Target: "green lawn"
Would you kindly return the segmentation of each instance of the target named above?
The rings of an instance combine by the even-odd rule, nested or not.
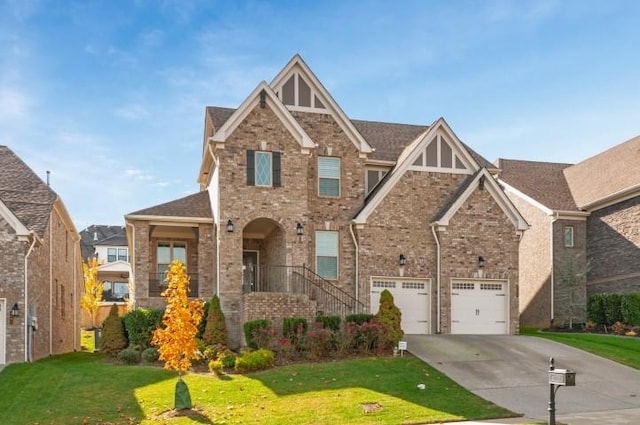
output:
[[[587,333],[549,332],[542,332],[535,329],[522,329],[521,334],[549,339],[587,351],[597,355],[640,370],[640,337],[630,337],[613,335],[591,334]]]
[[[394,358],[369,358],[326,363],[292,365],[249,375],[229,375],[219,378],[209,374],[189,374],[185,378],[198,414],[190,418],[162,415],[173,406],[173,392],[177,376],[158,367],[113,365],[98,354],[73,353],[54,357],[30,364],[10,365],[0,373],[0,421],[3,425],[14,424],[185,424],[197,422],[208,424],[339,424],[394,424],[435,423],[468,419],[485,419],[510,416],[514,414],[468,392],[426,364],[412,357]],[[381,410],[365,414],[362,404],[380,404]],[[425,390],[417,389],[419,383],[427,384]]]

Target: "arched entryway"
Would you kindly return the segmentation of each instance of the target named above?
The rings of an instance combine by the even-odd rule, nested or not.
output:
[[[287,292],[287,288],[285,288],[287,271],[286,266],[287,262],[285,233],[281,225],[273,220],[266,218],[258,218],[247,224],[243,230],[243,292]]]

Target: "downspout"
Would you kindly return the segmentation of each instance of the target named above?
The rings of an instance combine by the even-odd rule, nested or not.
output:
[[[220,294],[220,224],[220,196],[219,183],[216,189],[216,194],[217,200],[216,202],[218,211],[217,218],[217,223],[216,221],[216,217],[214,217],[214,221],[216,233],[216,294],[219,298]],[[210,142],[207,143],[209,152],[215,164],[218,169],[218,183],[219,181],[219,164],[214,154],[212,146]],[[209,184],[212,183],[210,179]]]
[[[52,257],[53,253],[53,224],[54,218],[53,213],[54,211],[53,208],[50,214],[49,227],[49,281],[50,285],[49,300],[49,355],[53,354],[53,269],[52,271],[53,265]]]
[[[556,212],[556,217],[552,216],[551,224],[550,229],[550,265],[551,269],[550,278],[550,287],[551,309],[550,316],[551,324],[552,326],[555,318],[555,303],[554,299],[555,287],[555,281],[554,252],[554,223],[559,219]]]
[[[359,246],[356,239],[355,234],[353,229],[354,223],[352,222],[349,227],[350,233],[352,237],[354,243],[355,249],[355,297],[356,301],[359,301]],[[359,313],[358,311],[354,313]]]
[[[437,325],[437,333],[440,334],[441,332],[440,316],[441,306],[441,299],[440,276],[440,270],[441,264],[440,260],[441,252],[440,254],[441,249],[438,237],[435,228],[435,224],[432,224],[431,227],[433,236],[436,243],[437,250],[436,257],[436,276],[437,298],[437,315],[436,319]]]
[[[37,238],[34,232],[31,232],[32,241],[30,246],[25,256],[24,261],[24,287],[25,285],[24,295],[25,317],[28,317],[29,308],[28,307],[28,263],[28,259],[37,241]],[[25,362],[31,362],[31,338],[32,330],[31,326],[27,323],[25,323],[25,328],[24,332],[25,340]]]
[[[73,331],[73,344],[74,350],[78,349],[78,337],[77,330],[79,329],[78,324],[78,319],[77,314],[79,309],[78,302],[77,294],[79,287],[79,283],[77,279],[77,258],[79,243],[77,245],[74,241],[73,270],[73,280],[74,284],[73,289],[73,324],[74,322]]]
[[[135,245],[136,247],[135,238],[136,238],[135,231],[135,224],[126,222],[126,226],[131,227],[131,246],[132,252],[129,256],[130,264],[129,289],[129,298],[130,302],[129,307],[131,310],[135,309],[136,300],[136,296],[135,291],[136,291],[134,262],[131,262],[132,254],[133,252],[134,260],[135,261]]]

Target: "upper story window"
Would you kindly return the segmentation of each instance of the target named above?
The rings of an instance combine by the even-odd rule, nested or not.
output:
[[[384,177],[388,171],[387,169],[379,168],[367,168],[365,178],[366,190],[366,194],[369,194],[374,188]]]
[[[340,158],[332,157],[318,157],[318,192],[319,196],[332,197],[340,197],[340,185],[341,163]]]
[[[128,248],[108,248],[107,251],[107,262],[123,261],[128,262]]]
[[[572,226],[565,226],[564,229],[564,246],[568,248],[570,248],[574,247],[574,227]]]
[[[281,182],[280,178],[281,172],[281,152],[274,152],[247,150],[247,185],[251,186],[274,187],[281,187]]]
[[[316,237],[316,273],[323,278],[333,280],[337,279],[338,275],[338,232],[332,231],[317,231],[315,235]]]
[[[159,241],[157,247],[157,273],[164,276],[170,265],[174,260],[180,260],[186,266],[187,262],[186,247],[186,242],[167,242]],[[159,278],[162,282],[163,277]]]

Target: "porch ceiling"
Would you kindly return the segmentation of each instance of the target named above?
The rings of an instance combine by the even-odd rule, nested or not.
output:
[[[244,227],[243,232],[243,237],[249,239],[263,239],[267,237],[272,232],[279,227],[277,223],[269,219],[257,219],[251,222]]]

